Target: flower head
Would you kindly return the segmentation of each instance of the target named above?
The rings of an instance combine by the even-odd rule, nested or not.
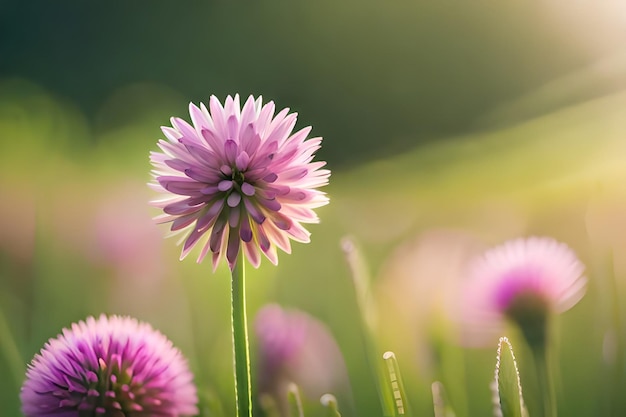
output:
[[[185,359],[167,338],[147,324],[127,317],[101,315],[98,319],[92,317],[74,324],[55,338],[49,340],[29,366],[21,392],[22,410],[26,417],[61,416],[168,416],[172,417],[193,415],[197,414],[197,393]]]
[[[151,153],[155,181],[151,184],[154,189],[165,194],[164,198],[152,203],[165,211],[156,221],[171,222],[171,232],[182,233],[184,242],[181,259],[198,243],[201,247],[197,261],[201,262],[210,250],[214,268],[224,254],[232,270],[240,249],[255,267],[259,266],[261,251],[272,263],[277,264],[277,247],[288,253],[291,251],[290,239],[308,243],[310,234],[301,224],[319,222],[313,209],[327,204],[329,198],[317,188],[327,184],[330,171],[322,168],[326,162],[312,162],[315,152],[320,146],[322,138],[306,138],[312,128],[307,127],[293,133],[297,115],[285,109],[274,115],[275,107],[271,101],[263,105],[260,97],[255,100],[251,95],[240,110],[239,95],[227,96],[224,107],[214,95],[210,98],[208,110],[203,104],[198,107],[190,103],[191,125],[179,118],[171,118],[172,127],[163,127],[162,131],[168,140],[159,140],[160,151]]]
[[[285,406],[288,384],[294,383],[303,390],[304,394],[310,398],[318,398],[323,394],[332,390],[343,390],[347,384],[347,373],[340,350],[329,330],[320,322],[306,313],[296,310],[284,309],[274,303],[262,308],[257,314],[255,321],[255,331],[258,341],[259,365],[259,393],[272,395],[280,406]]]
[[[512,240],[489,250],[476,260],[470,271],[470,276],[464,292],[463,318],[476,336],[483,331],[490,333],[500,327],[504,318],[513,322],[519,326],[529,343],[540,342],[544,335],[546,321],[550,314],[564,312],[576,304],[584,295],[586,287],[586,279],[583,275],[584,266],[569,247],[550,238],[532,237]]]

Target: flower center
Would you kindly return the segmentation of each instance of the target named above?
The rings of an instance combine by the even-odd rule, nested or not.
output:
[[[241,186],[244,182],[245,180],[245,176],[243,172],[238,170],[237,168],[233,168],[231,179],[236,182],[237,185]]]
[[[86,385],[87,391],[79,407],[82,413],[80,415],[92,415],[92,411],[97,415],[109,415],[110,412],[119,411],[125,413],[148,411],[144,407],[147,405],[142,403],[143,396],[148,392],[139,384],[133,380],[132,370],[123,365],[120,356],[113,354],[109,363],[100,358],[98,372],[90,372],[86,379]],[[160,401],[156,397],[154,401]]]

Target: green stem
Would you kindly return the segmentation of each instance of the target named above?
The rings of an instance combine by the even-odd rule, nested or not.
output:
[[[396,408],[388,380],[389,380],[388,374],[386,368],[386,364],[380,361],[380,350],[376,339],[377,321],[378,319],[375,305],[370,292],[370,283],[369,274],[367,268],[358,251],[353,241],[349,238],[345,237],[341,243],[344,254],[350,270],[356,295],[356,299],[360,314],[360,319],[361,330],[364,340],[366,359],[370,369],[375,373],[374,378],[376,382],[376,387],[384,417],[392,417],[396,415]]]
[[[437,368],[436,375],[440,382],[434,388],[443,390],[443,386],[450,387],[458,386],[463,387],[467,385],[466,364],[465,352],[457,346],[448,343],[441,332],[448,330],[442,322],[435,322],[433,326],[437,326],[437,332],[433,337],[433,348],[436,360],[435,364]],[[468,406],[467,389],[459,389],[455,391],[454,406],[455,415],[467,417],[469,415]]]
[[[389,384],[395,403],[395,416],[411,415],[407,410],[408,407],[406,394],[402,380],[398,363],[394,353],[390,351],[388,351],[383,354],[383,358],[386,363],[388,372]]]
[[[235,393],[237,405],[237,417],[250,417],[252,413],[251,390],[250,365],[248,337],[246,308],[245,291],[245,278],[244,257],[240,251],[232,271],[231,293],[233,349],[234,353],[235,387]]]
[[[323,395],[320,399],[320,401],[325,408],[326,406],[327,413],[327,417],[342,417],[338,409],[337,399],[331,394],[328,393]]]
[[[557,410],[554,386],[551,369],[550,368],[549,351],[547,347],[531,346],[538,382],[540,400],[543,405],[543,417],[557,417]]]
[[[288,400],[290,411],[290,416],[295,417],[304,417],[304,413],[301,399],[298,386],[292,383],[288,389]]]

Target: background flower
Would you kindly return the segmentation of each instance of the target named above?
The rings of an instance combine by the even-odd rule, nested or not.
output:
[[[497,337],[496,332],[501,329],[502,319],[506,318],[516,323],[524,331],[545,320],[549,314],[564,312],[577,303],[585,293],[587,280],[583,276],[584,266],[568,246],[551,238],[539,237],[531,237],[512,240],[489,250],[476,260],[470,268],[470,276],[465,286],[462,305],[463,319],[468,326],[468,341],[472,343],[490,336]]]
[[[167,338],[147,324],[128,317],[102,316],[98,319],[90,317],[73,325],[48,342],[29,366],[21,392],[22,410],[27,417],[34,417],[50,415],[69,416],[88,415],[127,416],[164,415],[176,417],[196,414],[197,393],[186,360]]]
[[[151,157],[155,181],[151,184],[154,189],[165,194],[165,198],[152,202],[165,213],[157,218],[158,222],[172,222],[171,232],[183,234],[182,260],[197,243],[201,246],[198,263],[211,251],[214,269],[224,253],[232,269],[241,245],[248,260],[256,267],[260,264],[260,250],[272,263],[277,264],[276,247],[288,253],[291,249],[289,238],[302,242],[309,242],[309,233],[300,223],[316,223],[319,219],[312,209],[327,204],[328,198],[316,188],[327,184],[330,171],[322,169],[326,162],[312,162],[315,151],[320,148],[321,138],[306,139],[311,127],[306,127],[292,134],[297,115],[285,109],[274,115],[275,107],[273,101],[263,105],[260,97],[255,100],[251,95],[240,110],[239,96],[227,97],[224,107],[214,95],[210,98],[208,110],[203,104],[198,107],[190,103],[190,113],[193,126],[178,118],[171,118],[172,127],[161,128],[169,141],[160,140],[158,144],[162,152],[152,152]]]
[[[282,412],[286,414],[287,391],[290,383],[295,383],[307,398],[318,400],[324,394],[330,392],[344,394],[347,388],[347,374],[342,355],[333,337],[325,325],[304,312],[292,309],[284,309],[276,304],[269,304],[258,311],[255,321],[255,331],[258,342],[258,389],[260,394],[272,395]]]

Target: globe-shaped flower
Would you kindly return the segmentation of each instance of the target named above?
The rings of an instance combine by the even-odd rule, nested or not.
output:
[[[293,133],[297,115],[285,109],[274,116],[275,107],[273,101],[263,105],[260,97],[255,100],[251,95],[240,110],[239,95],[228,96],[223,107],[215,95],[210,98],[208,110],[202,103],[199,107],[190,104],[191,125],[179,118],[171,118],[172,127],[163,127],[162,131],[168,140],[160,140],[158,144],[162,152],[151,152],[154,182],[150,186],[166,195],[152,204],[163,209],[164,214],[156,218],[158,222],[171,222],[171,232],[183,233],[182,260],[197,243],[201,248],[196,261],[201,262],[210,250],[214,269],[224,254],[232,270],[241,247],[247,259],[256,267],[260,264],[261,251],[272,263],[277,264],[277,247],[290,254],[290,239],[308,243],[310,234],[301,224],[319,222],[313,209],[328,203],[328,197],[316,188],[327,185],[330,171],[322,168],[326,162],[312,162],[315,151],[320,148],[321,138],[306,139],[311,129],[307,127]]]
[[[512,240],[489,250],[474,262],[470,270],[470,276],[465,287],[462,316],[473,339],[468,339],[470,343],[480,342],[489,336],[496,336],[503,323],[504,318],[518,325],[529,344],[544,343],[547,320],[551,314],[564,312],[576,304],[584,296],[587,279],[583,276],[584,266],[571,249],[566,245],[549,238],[531,237]]]
[[[257,393],[273,396],[283,415],[290,415],[285,410],[289,385],[294,382],[307,398],[318,398],[326,392],[346,392],[348,385],[347,373],[341,352],[331,333],[325,325],[311,316],[301,311],[293,309],[284,309],[276,304],[268,304],[258,311],[255,321],[255,331],[258,344],[258,378]]]
[[[21,392],[22,411],[26,417],[60,416],[71,417],[94,416],[167,416],[171,417],[197,415],[197,394],[186,360],[167,338],[148,324],[139,322],[132,318],[115,316],[107,317],[103,315],[98,320],[92,317],[75,324],[47,343],[29,366]]]

